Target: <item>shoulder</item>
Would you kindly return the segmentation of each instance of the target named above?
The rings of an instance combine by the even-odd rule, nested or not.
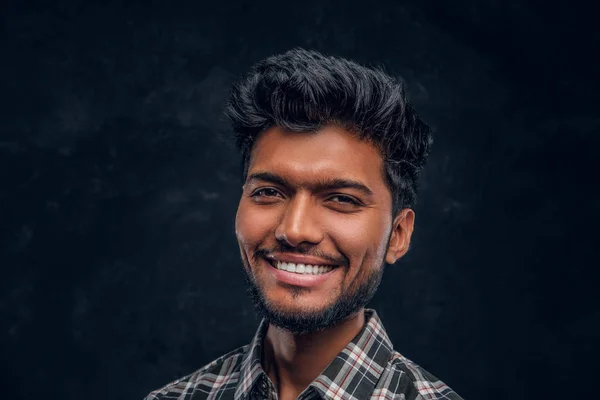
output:
[[[401,395],[408,400],[419,400],[423,399],[434,400],[438,399],[459,400],[463,399],[447,385],[435,376],[424,369],[414,362],[405,357],[398,352],[394,352],[380,380],[377,390],[381,392],[385,391],[387,395],[394,394]]]
[[[178,398],[194,393],[203,393],[208,394],[215,391],[225,390],[234,390],[239,376],[240,364],[249,347],[250,346],[246,345],[230,352],[216,359],[194,372],[169,383],[161,388],[153,391],[146,396],[144,400],[158,400]]]

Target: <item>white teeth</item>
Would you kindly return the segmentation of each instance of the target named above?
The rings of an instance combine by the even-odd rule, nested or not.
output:
[[[292,272],[300,274],[310,274],[317,275],[326,273],[330,272],[333,268],[332,266],[323,266],[303,264],[286,263],[286,262],[277,261],[277,268],[285,271]]]

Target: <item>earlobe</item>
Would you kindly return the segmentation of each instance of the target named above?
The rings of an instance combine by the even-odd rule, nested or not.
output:
[[[386,262],[389,264],[393,264],[400,258],[406,254],[409,248],[411,237],[414,227],[415,212],[407,207],[399,212],[394,220],[392,228],[392,232],[386,256]]]

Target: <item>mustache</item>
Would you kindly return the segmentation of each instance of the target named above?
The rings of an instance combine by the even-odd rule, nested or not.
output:
[[[316,257],[324,259],[333,264],[340,266],[349,266],[349,262],[348,258],[342,255],[339,256],[335,256],[316,250],[297,248],[282,246],[277,246],[270,249],[266,248],[262,248],[255,251],[253,255],[254,261],[257,262],[261,258],[266,258],[273,255],[275,253],[285,253]]]

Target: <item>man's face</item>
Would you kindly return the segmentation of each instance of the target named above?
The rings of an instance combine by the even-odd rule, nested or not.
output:
[[[284,132],[280,127],[273,127],[261,134],[254,144],[236,218],[236,233],[246,274],[252,289],[259,298],[259,306],[273,319],[283,321],[303,321],[304,325],[311,323],[313,327],[299,329],[321,329],[362,308],[374,293],[381,278],[385,259],[392,264],[405,250],[397,248],[408,244],[412,230],[412,211],[408,210],[411,214],[408,232],[402,230],[401,218],[392,219],[392,197],[382,175],[383,163],[381,155],[373,145],[358,139],[339,127],[328,126],[315,133]],[[313,273],[306,273],[310,264]]]

